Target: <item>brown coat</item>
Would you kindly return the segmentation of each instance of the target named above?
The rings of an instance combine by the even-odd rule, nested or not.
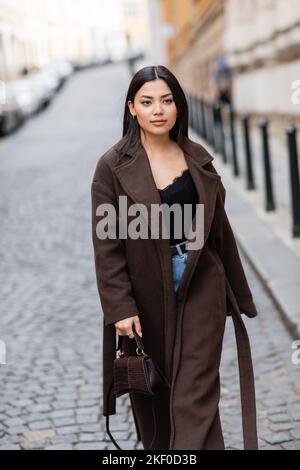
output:
[[[110,202],[117,208],[119,195],[127,196],[127,205],[142,203],[148,207],[150,225],[150,204],[161,202],[146,152],[140,141],[130,146],[126,153],[122,152],[124,137],[99,158],[92,182],[92,226],[97,284],[104,316],[103,333],[103,416],[116,414],[116,402],[112,392],[113,378],[113,361],[116,356],[116,337],[115,322],[130,316],[139,315],[142,328],[145,350],[165,372],[170,384],[170,388],[163,387],[155,399],[157,434],[153,449],[224,449],[224,443],[220,421],[218,404],[220,395],[219,370],[225,321],[228,314],[233,317],[238,346],[245,448],[257,448],[254,384],[250,348],[241,313],[254,318],[257,312],[243,269],[234,236],[224,208],[225,189],[212,163],[213,157],[199,144],[186,137],[179,144],[184,151],[185,157],[200,198],[199,202],[204,204],[204,247],[189,251],[187,264],[176,296],[173,289],[171,257],[169,239],[113,239],[99,240],[96,235],[96,226],[101,218],[95,215],[98,204]],[[129,394],[138,438],[142,440],[145,450],[149,445],[154,431],[151,410],[151,397],[133,394]],[[135,352],[135,340],[124,336],[124,347],[127,352]]]

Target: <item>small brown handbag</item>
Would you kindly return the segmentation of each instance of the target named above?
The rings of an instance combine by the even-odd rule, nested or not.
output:
[[[159,367],[154,362],[152,357],[144,352],[144,346],[141,337],[133,330],[134,338],[137,344],[136,351],[136,355],[125,354],[121,347],[122,338],[119,334],[118,345],[119,356],[114,360],[113,369],[113,375],[114,379],[113,392],[117,397],[127,393],[141,393],[150,396],[154,398],[157,387],[163,383],[169,386],[167,379]],[[152,398],[152,411],[154,423],[154,434],[151,443],[150,450],[156,437],[157,427],[154,406],[154,401]],[[106,428],[111,440],[118,449],[122,450],[111,434],[109,428],[109,416],[106,416]]]

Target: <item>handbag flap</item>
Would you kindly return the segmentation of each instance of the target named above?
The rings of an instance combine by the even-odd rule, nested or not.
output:
[[[114,392],[117,397],[125,393],[136,392],[150,395],[154,395],[154,389],[162,380],[162,379],[153,362],[151,356],[138,355],[136,356],[125,355],[114,360]]]

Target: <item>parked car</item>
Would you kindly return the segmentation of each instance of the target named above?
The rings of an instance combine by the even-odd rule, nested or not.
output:
[[[53,94],[53,90],[52,88],[48,86],[47,80],[45,78],[44,74],[38,71],[31,74],[30,79],[33,85],[36,94],[37,94],[39,101],[39,110],[41,110],[48,106],[52,98]]]
[[[39,109],[43,109],[48,106],[57,91],[60,87],[61,81],[57,73],[53,70],[48,67],[34,72],[30,77],[36,92],[39,96],[40,105]]]
[[[26,78],[22,78],[8,82],[7,83],[7,90],[10,90],[11,95],[14,95],[16,100],[19,105],[20,110],[22,115],[26,118],[30,116],[39,110],[40,105],[40,101],[39,96],[33,82],[30,78],[30,76],[26,76]]]
[[[93,61],[91,57],[86,56],[76,60],[77,61],[73,61],[73,64],[74,70],[81,70],[89,68],[93,66]]]
[[[103,53],[102,55],[97,58],[94,59],[94,65],[96,66],[100,66],[110,64],[113,62],[111,56],[107,53]]]
[[[40,77],[43,81],[45,85],[48,89],[51,96],[52,98],[60,86],[60,78],[58,74],[48,66],[38,71]]]
[[[6,97],[5,102],[1,104],[0,109],[0,137],[8,134],[15,130],[20,125],[21,125],[24,120],[24,116],[22,114],[19,102],[17,101],[16,96],[11,87],[6,87]]]
[[[6,82],[6,98],[5,102],[2,106],[1,117],[1,125],[0,134],[5,135],[13,131],[28,118],[39,111],[42,106],[43,92],[38,85],[37,81],[30,74],[18,79]]]
[[[61,59],[62,60],[57,60],[51,63],[49,67],[55,73],[57,73],[60,79],[61,83],[64,83],[67,78],[73,73],[74,69],[73,65],[69,61]]]
[[[6,103],[0,106],[0,135],[6,135],[14,130],[28,118],[32,115],[45,108],[50,102],[55,94],[65,81],[73,72],[73,65],[69,62],[65,60],[56,60],[44,68],[30,73],[23,74],[21,78],[7,82],[5,85],[6,89]]]

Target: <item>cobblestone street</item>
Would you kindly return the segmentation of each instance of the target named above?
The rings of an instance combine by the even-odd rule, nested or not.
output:
[[[129,79],[128,71],[121,65],[110,65],[76,73],[56,97],[50,107],[27,122],[18,132],[0,141],[1,283],[0,339],[6,343],[6,364],[0,366],[1,393],[0,398],[0,449],[115,449],[105,432],[105,420],[102,416],[102,372],[101,367],[102,345],[102,315],[96,284],[91,234],[90,185],[96,162],[100,155],[120,138],[124,101]],[[284,326],[272,301],[246,259],[242,259],[259,313],[255,319],[243,317],[250,337],[256,382],[259,443],[260,449],[300,449],[300,366],[292,363],[292,342],[300,338],[292,337]],[[225,337],[221,371],[222,393],[220,409],[226,447],[230,449],[243,448],[236,344],[232,320],[228,318]],[[136,445],[136,435],[128,397],[124,395],[117,400],[117,415],[111,417],[111,431],[123,449],[133,449]]]

